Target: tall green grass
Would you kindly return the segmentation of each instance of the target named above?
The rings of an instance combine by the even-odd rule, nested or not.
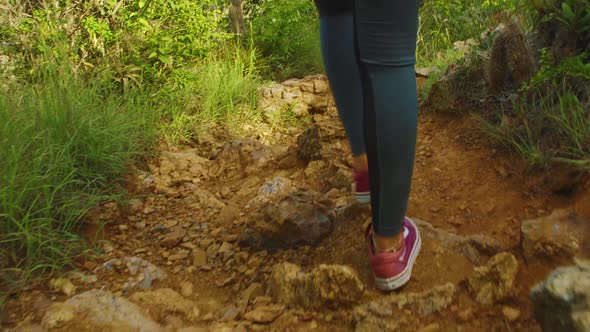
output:
[[[156,132],[155,114],[148,95],[140,92],[125,94],[93,82],[80,82],[66,66],[56,66],[40,76],[36,83],[23,83],[19,86],[0,91],[0,257],[4,258],[0,263],[0,272],[10,269],[19,272],[10,274],[22,278],[22,271],[44,273],[66,266],[83,248],[78,231],[83,225],[85,212],[99,202],[120,195],[117,185],[135,157],[143,155],[154,141]],[[0,282],[4,287],[15,280],[8,280],[7,273],[0,273]]]
[[[520,0],[488,0],[484,1],[470,0],[428,0],[420,10],[420,21],[418,34],[417,57],[419,66],[432,66],[441,60],[446,59],[446,55],[456,41],[462,41],[472,38],[477,39],[484,31],[495,27],[502,22],[502,18],[514,14],[520,6]]]
[[[244,118],[259,118],[256,108],[257,90],[262,84],[256,64],[257,60],[256,51],[253,47],[243,47],[237,44],[230,43],[225,45],[216,52],[191,67],[176,71],[174,79],[179,86],[172,91],[168,91],[163,95],[170,100],[165,103],[168,108],[162,112],[168,116],[168,122],[162,126],[163,135],[170,143],[184,143],[198,138],[199,135],[217,125],[221,124],[228,126],[231,119],[245,120]]]

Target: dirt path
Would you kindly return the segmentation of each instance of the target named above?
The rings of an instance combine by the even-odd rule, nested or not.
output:
[[[531,286],[542,280],[557,263],[526,264],[521,247],[521,222],[525,220],[547,215],[556,208],[574,208],[583,217],[589,217],[587,191],[583,186],[568,195],[554,193],[555,185],[512,156],[485,143],[472,120],[466,116],[434,114],[422,109],[419,121],[419,139],[414,182],[408,215],[423,220],[424,244],[411,281],[399,294],[416,294],[417,303],[435,303],[444,296],[427,293],[450,282],[454,288],[451,300],[428,313],[418,314],[412,309],[413,297],[404,298],[407,308],[398,297],[381,294],[372,285],[363,236],[363,225],[370,215],[368,209],[354,204],[348,196],[348,169],[350,162],[344,134],[333,110],[313,117],[321,135],[317,142],[322,158],[310,164],[299,159],[296,135],[283,131],[274,146],[266,146],[253,139],[211,143],[192,150],[165,152],[134,185],[139,198],[123,209],[106,204],[96,216],[111,221],[100,243],[105,252],[97,258],[79,264],[84,276],[96,276],[96,281],[87,281],[71,275],[67,277],[76,286],[75,295],[93,289],[105,289],[139,304],[152,320],[171,331],[221,331],[230,330],[320,331],[375,330],[388,326],[408,331],[540,331],[532,316],[528,294]],[[286,179],[290,188],[318,191],[330,206],[329,214],[334,220],[332,232],[316,246],[302,245],[291,249],[257,250],[243,246],[244,232],[254,221],[247,208],[260,193],[261,186],[278,177]],[[308,271],[322,264],[340,264],[352,267],[366,288],[358,303],[330,308],[272,308],[271,298],[259,297],[267,289],[273,265],[289,261]],[[476,301],[466,282],[478,265],[483,265],[498,252],[510,252],[517,258],[520,268],[509,293],[488,306]],[[51,303],[65,300],[72,295],[58,285],[55,290],[39,287],[25,292],[7,304],[4,325],[14,327],[40,323]],[[162,299],[150,301],[133,298],[133,294],[170,287],[199,308],[193,316]],[[145,277],[129,268],[125,261],[110,260],[140,257],[160,268],[168,277],[159,279],[151,272],[148,287],[129,287],[130,283],[145,283]],[[90,331],[98,329],[89,315],[55,325],[55,331]],[[246,313],[270,308],[281,312],[262,325]],[[379,316],[374,308],[384,308],[393,303],[394,312]]]

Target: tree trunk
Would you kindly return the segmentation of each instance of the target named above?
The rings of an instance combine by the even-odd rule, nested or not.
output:
[[[228,10],[228,14],[231,28],[232,32],[239,36],[243,36],[246,34],[246,30],[245,19],[243,9],[243,0],[230,0],[230,2]]]

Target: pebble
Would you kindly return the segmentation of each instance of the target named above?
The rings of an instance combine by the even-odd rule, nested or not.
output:
[[[63,278],[58,278],[56,279],[52,279],[50,282],[50,286],[53,290],[57,290],[60,291],[68,297],[73,295],[76,289],[76,287],[69,279]]]
[[[232,244],[231,244],[227,242],[223,242],[221,246],[219,248],[217,252],[220,254],[223,254],[232,250],[233,248]]]
[[[171,248],[177,246],[182,240],[185,236],[186,232],[182,227],[176,226],[172,228],[171,228],[169,233],[165,234],[164,238],[160,241],[160,244],[165,247]]]
[[[264,290],[261,284],[256,282],[254,282],[245,290],[242,293],[241,297],[241,301],[247,305],[250,301],[260,296],[264,295]]]
[[[160,224],[158,224],[154,226],[154,231],[156,232],[160,232],[162,233],[166,231],[167,229],[164,225]]]
[[[199,248],[195,248],[192,253],[193,261],[193,265],[197,267],[200,267],[206,264],[207,264],[207,255],[205,251]]]
[[[464,310],[463,310],[458,313],[458,318],[463,322],[465,322],[469,320],[473,317],[473,309],[469,308]]]
[[[181,243],[180,246],[186,249],[188,249],[193,250],[197,248],[198,247],[194,244],[189,242],[183,242],[185,243]]]
[[[237,241],[239,239],[239,235],[237,234],[228,234],[223,237],[223,239],[224,241],[233,243]]]
[[[248,267],[253,268],[258,268],[261,264],[262,260],[258,257],[254,256],[248,260]]]
[[[193,296],[194,288],[194,287],[192,283],[187,281],[184,281],[180,283],[180,293],[185,297],[190,297],[192,294]]]
[[[233,282],[235,277],[231,276],[227,278],[221,281],[221,280],[216,283],[216,285],[218,288],[222,288],[227,286]]]
[[[256,323],[270,323],[277,319],[283,312],[285,307],[282,305],[274,304],[270,304],[272,305],[257,306],[254,310],[249,312],[244,315],[244,318],[249,321]]]
[[[199,241],[199,247],[205,250],[215,242],[211,239],[203,239]]]
[[[168,260],[173,261],[175,261],[183,259],[189,256],[189,251],[187,250],[180,250],[180,251],[176,253],[169,256],[168,259]]]
[[[222,317],[222,321],[231,321],[238,320],[238,319],[240,315],[241,311],[239,308],[232,306],[231,307],[225,310]]]
[[[440,325],[437,323],[432,323],[418,330],[418,332],[435,332],[440,330]]]
[[[517,320],[520,316],[521,312],[518,309],[506,306],[505,305],[502,309],[502,312],[504,316],[509,322],[513,322]]]

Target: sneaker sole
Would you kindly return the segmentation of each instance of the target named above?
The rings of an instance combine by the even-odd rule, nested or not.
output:
[[[391,291],[400,288],[409,282],[412,272],[415,261],[420,251],[421,247],[421,236],[419,231],[415,224],[414,224],[412,220],[412,224],[416,227],[417,233],[417,239],[416,244],[412,253],[410,257],[408,266],[402,273],[397,276],[390,278],[379,278],[375,277],[375,283],[377,288],[383,291]]]
[[[370,191],[366,192],[357,192],[355,183],[353,183],[352,186],[352,192],[354,197],[359,204],[369,204],[371,201]]]
[[[359,204],[368,204],[372,201],[371,200],[370,192],[356,193],[356,192],[353,194],[356,200]]]

